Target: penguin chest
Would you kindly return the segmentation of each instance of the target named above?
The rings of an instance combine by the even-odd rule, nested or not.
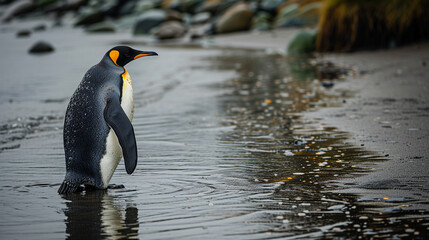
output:
[[[122,150],[116,135],[112,128],[110,129],[106,141],[106,148],[105,153],[102,158],[100,162],[100,169],[103,183],[105,188],[107,187],[113,174],[117,167],[122,157]],[[123,109],[130,121],[132,121],[134,110],[133,92],[132,83],[129,74],[125,69],[125,73],[122,75],[123,81],[121,103],[122,110]]]

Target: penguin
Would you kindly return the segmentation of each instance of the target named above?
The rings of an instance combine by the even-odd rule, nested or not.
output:
[[[89,69],[71,98],[65,114],[63,137],[65,154],[66,172],[65,178],[58,191],[59,195],[78,191],[81,185],[89,186],[98,189],[106,189],[113,174],[123,154],[127,174],[132,174],[137,164],[137,147],[133,127],[131,123],[134,111],[132,82],[128,73],[124,66],[135,59],[147,56],[158,56],[156,52],[136,50],[127,46],[116,46],[108,51],[103,57],[100,62]]]

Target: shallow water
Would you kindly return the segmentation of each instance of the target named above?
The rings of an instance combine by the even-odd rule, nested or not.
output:
[[[320,73],[315,66],[303,61],[253,50],[164,48],[151,46],[133,46],[140,49],[158,51],[159,57],[147,58],[131,63],[127,68],[133,80],[135,96],[135,116],[133,122],[139,149],[139,163],[133,176],[127,175],[121,162],[110,183],[125,186],[120,188],[61,196],[56,193],[65,172],[62,133],[63,118],[68,100],[87,69],[98,62],[106,50],[121,39],[120,35],[85,35],[76,30],[53,29],[27,39],[15,39],[13,30],[4,32],[0,35],[2,41],[1,52],[10,59],[9,65],[1,64],[2,83],[12,85],[0,89],[0,109],[3,113],[0,118],[0,239],[87,239],[110,238],[182,239],[265,239],[289,237],[293,238],[374,237],[426,237],[429,220],[428,213],[408,206],[425,203],[404,197],[400,199],[360,199],[356,196],[337,193],[336,180],[361,174],[371,169],[371,162],[385,160],[358,147],[346,144],[347,134],[319,124],[316,119],[310,121],[301,119],[300,113],[335,104],[339,94],[322,87],[319,81],[313,81]],[[55,43],[56,53],[31,57],[26,52],[33,41],[39,38],[46,38]]]

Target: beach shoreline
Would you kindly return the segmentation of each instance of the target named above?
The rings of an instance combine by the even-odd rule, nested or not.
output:
[[[315,58],[319,61],[327,61],[339,66],[350,66],[364,73],[357,76],[349,76],[343,81],[336,81],[332,91],[353,93],[349,96],[344,97],[339,107],[323,107],[315,111],[303,113],[302,117],[309,120],[316,119],[323,125],[333,127],[350,134],[348,141],[352,145],[361,147],[387,160],[374,163],[373,171],[363,175],[344,178],[334,183],[340,187],[340,192],[356,194],[363,199],[391,199],[406,198],[416,202],[409,208],[428,209],[428,204],[419,204],[429,198],[429,162],[427,162],[429,137],[429,97],[428,93],[429,85],[429,43],[422,43],[393,49],[356,52],[352,53],[338,53],[320,54]],[[223,47],[241,47],[270,50],[275,49],[279,52],[284,52],[289,42],[298,30],[275,30],[270,32],[254,33],[238,33],[214,36],[210,39],[213,45]]]

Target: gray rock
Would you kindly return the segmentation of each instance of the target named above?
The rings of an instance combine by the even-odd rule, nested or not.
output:
[[[178,21],[169,21],[164,23],[159,27],[155,33],[155,36],[160,40],[171,39],[183,37],[187,31],[187,30],[184,24]]]
[[[184,0],[182,4],[182,11],[189,13],[195,13],[199,6],[201,6],[204,2],[204,0]]]
[[[102,12],[97,10],[93,10],[93,11],[80,15],[74,25],[76,26],[89,25],[103,21],[104,17],[103,13]]]
[[[323,87],[328,88],[330,88],[334,86],[334,83],[331,81],[324,81],[321,83]]]
[[[115,32],[115,25],[111,22],[107,21],[105,22],[97,23],[90,26],[86,29],[86,32],[91,33],[98,33]]]
[[[201,24],[206,23],[210,20],[211,16],[211,13],[209,12],[201,12],[196,14],[192,17],[191,22],[193,24]]]
[[[36,43],[29,49],[29,53],[46,53],[53,52],[54,50],[53,46],[50,43],[42,41],[40,41]]]
[[[11,4],[6,10],[3,14],[0,19],[1,22],[7,22],[14,18],[15,17],[32,9],[36,6],[35,5],[32,0],[20,0]]]
[[[162,6],[163,4],[163,8],[165,8],[177,11],[184,13],[195,13],[197,8],[205,1],[203,0],[164,0]]]
[[[24,30],[26,29],[22,30],[21,30],[16,33],[16,36],[19,37],[29,37],[31,35],[31,31],[29,30]]]
[[[270,14],[262,11],[257,13],[256,14],[252,19],[251,29],[254,30],[261,31],[265,31],[270,29]]]
[[[276,12],[277,8],[284,2],[286,1],[284,0],[265,0],[260,4],[260,8],[265,11],[272,13]]]
[[[238,2],[232,6],[225,12],[220,16],[216,23],[216,33],[225,33],[238,31],[247,30],[250,28],[251,21],[253,13],[252,12],[247,4],[243,2]]]
[[[118,14],[122,17],[123,16],[127,16],[131,14],[136,11],[137,2],[135,1],[128,1],[127,3],[126,1],[120,9]],[[145,2],[147,1],[143,1],[141,2]]]
[[[136,4],[135,8],[135,12],[140,13],[142,13],[152,9],[156,7],[156,5],[154,1],[138,1]]]
[[[36,7],[39,8],[45,8],[52,5],[57,4],[58,1],[61,1],[59,0],[36,0],[35,3]]]
[[[139,20],[135,23],[133,32],[135,35],[144,34],[149,34],[151,30],[155,27],[159,26],[161,24],[166,21],[167,17],[166,11],[162,10],[150,10],[145,12],[140,16]]]
[[[39,25],[38,25],[34,27],[33,28],[34,31],[45,31],[46,29],[46,25],[45,24],[41,24]]]
[[[296,27],[313,26],[317,25],[319,17],[319,11],[322,5],[322,2],[316,2],[304,6],[299,9],[296,3],[283,9],[275,21],[275,25],[278,27]]]
[[[61,12],[73,10],[77,10],[88,3],[89,0],[68,0],[66,1],[59,1],[58,3],[51,7],[47,9],[47,12]]]

